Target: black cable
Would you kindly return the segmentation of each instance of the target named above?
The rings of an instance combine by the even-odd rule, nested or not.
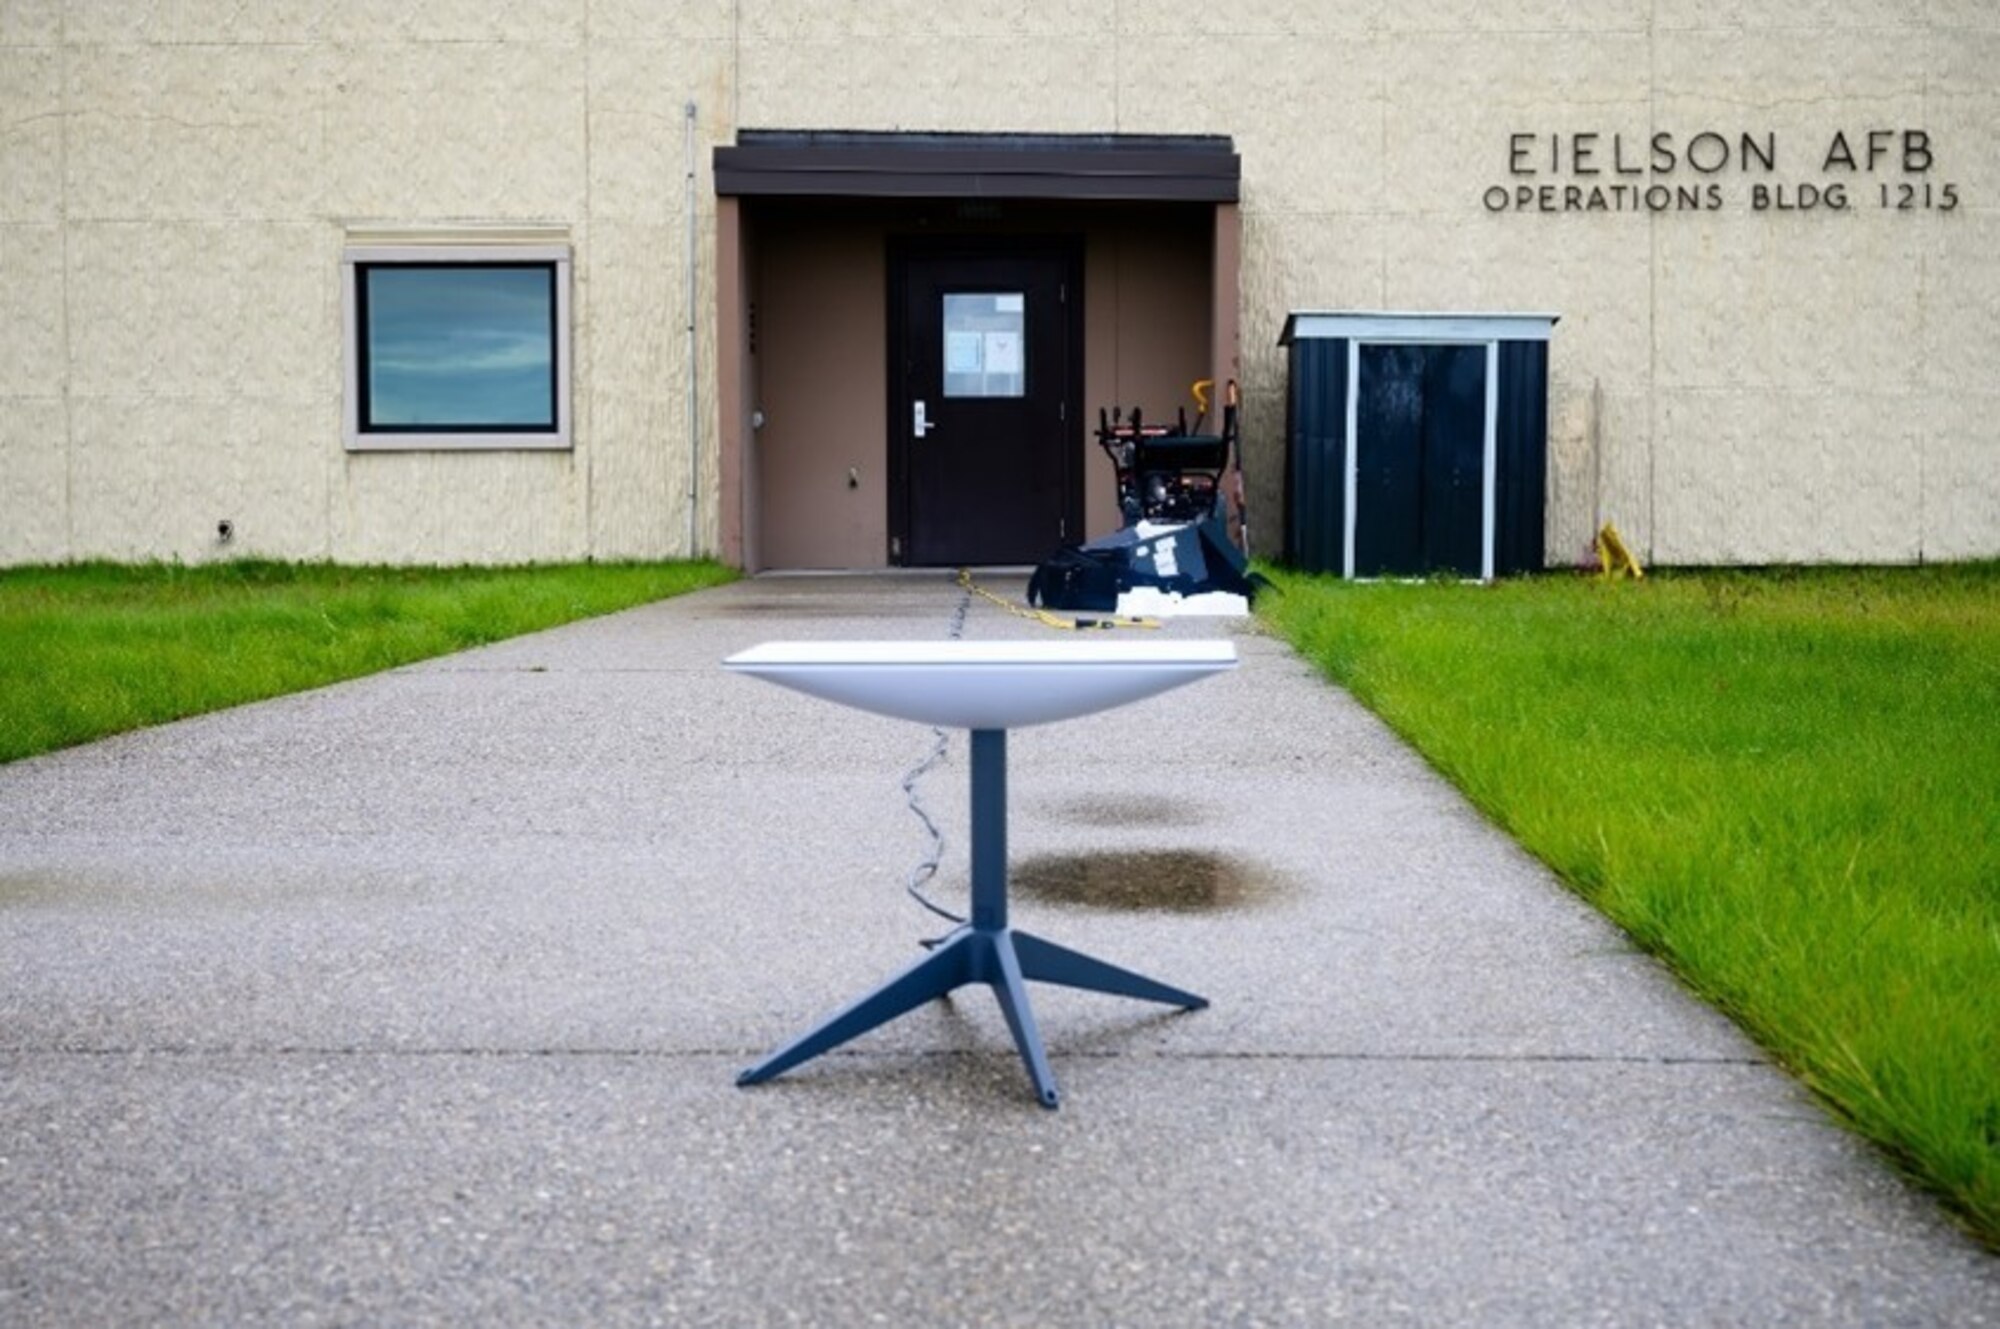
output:
[[[908,808],[920,821],[931,842],[927,855],[912,871],[906,883],[905,892],[931,913],[962,927],[968,923],[967,918],[936,903],[923,893],[921,887],[936,877],[944,848],[944,836],[923,805],[916,787],[923,777],[947,759],[950,739],[949,733],[941,727],[933,727],[934,744],[929,754],[903,777],[900,786],[905,795]],[[964,588],[960,601],[952,616],[948,633],[948,640],[961,640],[973,595],[969,581],[961,580]],[[935,938],[922,943],[927,947],[937,946],[945,938]]]

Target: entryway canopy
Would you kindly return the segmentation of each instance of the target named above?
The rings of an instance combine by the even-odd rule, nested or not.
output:
[[[718,146],[714,153],[715,189],[719,196],[949,198],[1236,203],[1239,198],[1241,164],[1230,137],[1217,135],[997,134],[743,130],[734,146]]]
[[[1118,520],[1109,475],[1087,451],[1086,414],[1116,403],[1170,412],[1196,380],[1224,383],[1239,376],[1240,160],[1228,135],[1018,134],[739,129],[736,143],[715,148],[718,437],[722,557],[743,567],[837,568],[1032,563],[1060,542],[1102,533]],[[994,376],[973,390],[963,376],[974,362]]]

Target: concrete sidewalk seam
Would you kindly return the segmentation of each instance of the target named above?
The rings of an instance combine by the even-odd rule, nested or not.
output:
[[[763,1047],[670,1049],[563,1047],[503,1048],[499,1047],[235,1046],[184,1045],[89,1047],[63,1045],[0,1048],[0,1057],[119,1058],[123,1057],[232,1058],[366,1057],[424,1059],[745,1059],[763,1055]],[[1050,1054],[1057,1059],[1102,1061],[1205,1062],[1250,1061],[1301,1063],[1686,1066],[1691,1067],[1764,1067],[1770,1064],[1756,1057],[1538,1053],[1420,1053],[1278,1051],[1056,1049]],[[1012,1055],[1014,1050],[996,1043],[993,1047],[902,1050],[839,1048],[822,1055],[850,1060],[874,1060]]]

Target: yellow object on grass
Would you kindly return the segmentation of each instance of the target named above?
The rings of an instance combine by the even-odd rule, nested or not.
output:
[[[1608,579],[1617,576],[1625,575],[1642,580],[1645,574],[1639,562],[1623,541],[1614,524],[1606,522],[1597,536],[1595,546],[1603,577]]]

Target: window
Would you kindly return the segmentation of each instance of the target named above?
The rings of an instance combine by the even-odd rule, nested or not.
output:
[[[570,447],[569,251],[566,246],[432,246],[350,247],[344,257],[347,373],[346,444],[350,450],[565,448]]]
[[[1024,350],[1025,296],[1022,292],[1003,293],[949,294],[943,295],[943,395],[948,398],[971,397],[1019,398],[1026,395]]]

